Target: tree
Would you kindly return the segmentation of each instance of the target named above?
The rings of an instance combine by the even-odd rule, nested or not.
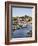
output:
[[[29,19],[28,18],[30,17],[26,15],[25,14],[25,18]]]

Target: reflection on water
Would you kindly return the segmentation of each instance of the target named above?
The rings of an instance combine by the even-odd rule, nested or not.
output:
[[[28,24],[27,27],[24,27],[20,29],[14,30],[16,31],[11,30],[11,37],[14,38],[21,38],[28,37],[32,37],[32,24]]]

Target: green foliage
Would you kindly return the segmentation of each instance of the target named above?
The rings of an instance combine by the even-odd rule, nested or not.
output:
[[[28,18],[30,16],[25,15],[25,18]]]
[[[16,25],[16,29],[20,29],[21,28],[20,25]]]
[[[28,20],[28,21],[32,21],[32,17],[25,15],[25,18],[29,19]]]

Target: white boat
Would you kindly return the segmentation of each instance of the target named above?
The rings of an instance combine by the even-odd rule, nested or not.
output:
[[[27,27],[27,24],[23,24],[22,28],[23,27]]]

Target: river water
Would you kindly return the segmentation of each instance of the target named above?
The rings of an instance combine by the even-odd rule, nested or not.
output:
[[[24,37],[30,37],[32,34],[30,36],[27,34],[29,32],[30,33],[31,30],[31,33],[32,33],[32,24],[27,25],[28,26],[17,30],[16,30],[13,32],[13,30],[11,30],[11,36],[12,38],[24,38]]]

